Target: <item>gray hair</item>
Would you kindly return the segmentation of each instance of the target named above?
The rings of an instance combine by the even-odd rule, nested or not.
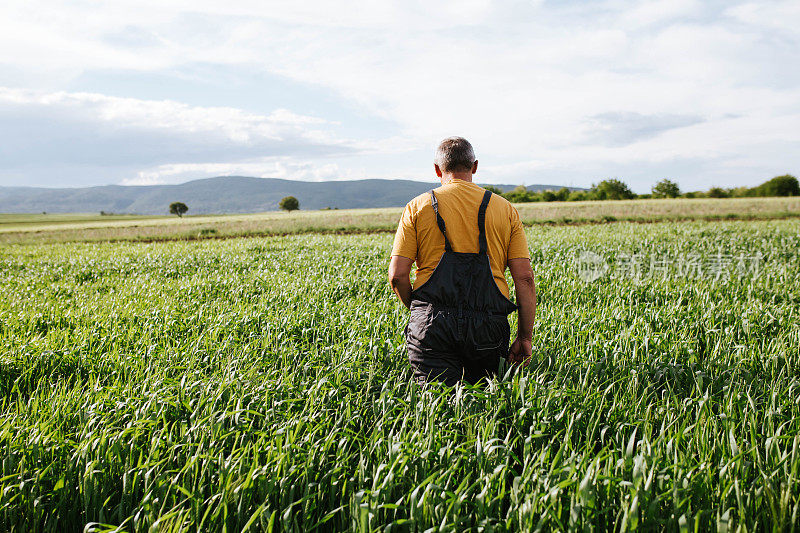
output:
[[[472,145],[465,139],[457,136],[444,139],[439,145],[436,151],[435,159],[435,163],[442,172],[465,171],[471,170],[476,159],[474,153]]]

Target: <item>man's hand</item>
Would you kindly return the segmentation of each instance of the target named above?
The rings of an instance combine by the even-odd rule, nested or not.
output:
[[[530,362],[532,351],[532,347],[531,340],[517,337],[509,349],[508,360],[511,363],[521,363],[525,368]]]
[[[397,255],[391,256],[388,275],[392,289],[404,305],[409,309],[411,304],[411,296],[412,288],[410,278],[411,267],[413,263],[412,259]]]

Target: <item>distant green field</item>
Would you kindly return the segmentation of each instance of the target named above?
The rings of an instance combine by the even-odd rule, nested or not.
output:
[[[410,381],[402,334],[408,315],[388,288],[386,274],[392,235],[306,235],[203,241],[38,244],[0,247],[0,450],[0,531],[621,531],[790,531],[800,520],[800,219],[528,227],[527,232],[540,295],[533,364],[521,374],[505,373],[486,389],[422,390]]]
[[[108,215],[86,214],[77,213],[71,214],[44,214],[0,214],[0,230],[10,228],[14,228],[30,226],[45,226],[45,227],[64,224],[103,223],[114,221],[131,221],[146,220],[167,217],[161,217],[138,215]]]
[[[250,214],[186,216],[182,218],[161,216],[29,215],[0,215],[0,244],[87,241],[143,240],[148,241],[251,236],[283,235],[301,233],[393,232],[403,208],[367,209],[273,212]],[[526,225],[600,223],[622,221],[647,222],[686,220],[769,219],[800,216],[800,197],[784,198],[694,199],[527,203],[515,205]]]

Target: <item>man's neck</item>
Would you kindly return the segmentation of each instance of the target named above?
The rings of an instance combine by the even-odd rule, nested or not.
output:
[[[441,178],[440,178],[442,185],[453,182],[456,182],[457,180],[472,183],[472,179],[473,175],[471,172],[456,172],[452,173],[443,173]]]

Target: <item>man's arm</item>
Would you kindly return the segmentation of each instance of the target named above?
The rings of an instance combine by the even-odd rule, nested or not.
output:
[[[534,275],[529,258],[517,258],[508,260],[508,266],[514,282],[518,308],[518,327],[517,336],[509,351],[509,362],[522,363],[525,367],[529,364],[532,351],[532,333],[535,317],[537,300]]]
[[[397,255],[392,255],[388,273],[389,281],[394,292],[406,307],[410,309],[411,301],[411,294],[412,288],[410,280],[410,273],[413,260],[403,256]]]

